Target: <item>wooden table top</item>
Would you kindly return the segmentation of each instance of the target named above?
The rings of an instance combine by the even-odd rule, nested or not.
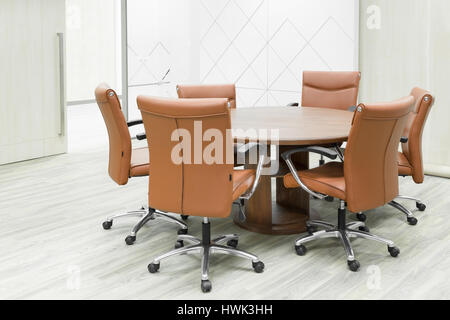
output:
[[[321,108],[291,107],[258,107],[256,108],[240,108],[231,110],[231,117],[233,133],[233,137],[235,141],[244,142],[256,142],[270,144],[274,144],[270,137],[270,129],[279,129],[279,145],[317,145],[343,142],[347,140],[351,127],[353,116],[353,112]],[[258,137],[255,132],[259,132],[260,129],[266,130],[268,137],[264,138]],[[254,129],[252,134],[248,129]]]

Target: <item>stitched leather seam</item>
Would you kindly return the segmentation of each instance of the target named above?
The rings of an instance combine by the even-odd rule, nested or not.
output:
[[[181,165],[182,167],[182,182],[181,199],[181,210],[183,214],[184,212],[184,150],[183,152],[183,160]],[[179,119],[175,118],[175,122],[177,130],[178,131],[179,129],[178,120]]]
[[[112,104],[110,102],[110,97],[105,98],[108,99],[103,103],[102,104],[102,108],[103,108],[107,107],[104,105],[108,105],[112,106]],[[120,179],[121,179],[123,175],[124,168],[121,164],[120,166],[119,175]],[[128,163],[128,176],[127,183],[128,181],[128,180],[131,176],[131,165],[132,164]],[[112,116],[114,124],[118,130],[120,132],[119,127],[114,116]],[[122,149],[122,155],[120,163],[122,163],[124,158],[124,153],[125,153]],[[114,110],[111,108],[109,108],[112,114],[114,113]],[[120,108],[119,111],[120,112],[121,112]],[[110,90],[106,91],[109,92]],[[115,94],[114,97],[116,96]],[[109,136],[109,131],[108,134]]]
[[[356,86],[342,87],[332,88],[328,88],[318,87],[313,85],[305,84],[304,87],[306,88],[310,88],[315,89],[321,91],[338,91],[351,90],[356,89]]]
[[[152,112],[144,111],[147,113],[157,116],[165,118],[175,119],[187,119],[198,118],[213,117],[227,115],[227,113],[221,113],[206,115],[191,116],[189,115],[183,115],[169,116],[169,115]]]
[[[384,191],[383,196],[385,203],[386,201],[386,185],[387,181],[386,176],[386,161],[387,151],[389,147],[390,143],[387,143],[384,154],[383,161],[384,176],[383,187],[383,191]],[[390,136],[392,139],[393,132],[397,125],[399,120],[396,120],[391,130]]]

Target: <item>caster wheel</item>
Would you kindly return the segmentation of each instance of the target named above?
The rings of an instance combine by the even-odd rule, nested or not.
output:
[[[228,246],[233,248],[237,248],[238,244],[238,240],[234,239],[227,242],[227,244]]]
[[[175,249],[179,249],[184,247],[184,242],[182,240],[178,240],[175,245]]]
[[[426,210],[426,205],[422,203],[416,203],[416,206],[418,210],[422,212]]]
[[[156,264],[152,263],[148,265],[148,271],[153,274],[154,273],[158,272],[160,268],[160,264]]]
[[[188,233],[188,229],[182,229],[178,230],[178,235],[186,235]]]
[[[363,213],[358,213],[357,215],[357,219],[362,222],[365,222],[367,220],[367,216]]]
[[[352,260],[354,261],[348,261],[348,265],[349,269],[353,272],[357,272],[358,271],[360,267],[360,263],[356,260]]]
[[[189,217],[188,215],[181,215],[182,220],[187,221]]]
[[[262,273],[264,270],[265,266],[263,262],[259,261],[260,262],[253,263],[252,265],[254,269],[255,272],[258,273]]]
[[[113,224],[113,222],[111,221],[104,221],[102,225],[104,230],[108,230],[111,229],[111,228]]]
[[[295,248],[297,255],[302,256],[306,255],[307,251],[307,248],[303,245],[299,245],[301,246],[296,246]]]
[[[407,220],[408,223],[413,226],[417,225],[418,221],[417,218],[413,217],[408,217]]]
[[[365,232],[369,233],[370,231],[370,229],[366,226],[360,226],[358,229],[363,232]]]
[[[400,254],[400,250],[396,247],[388,247],[388,250],[389,252],[392,257],[396,257]]]
[[[318,229],[316,226],[315,226],[307,226],[307,232],[311,235],[319,230]]]
[[[328,196],[324,199],[328,202],[333,202],[334,201],[334,197]]]
[[[207,293],[211,291],[212,289],[212,285],[211,281],[207,280],[202,280],[201,284],[201,288],[203,293]]]
[[[136,240],[136,236],[128,236],[125,240],[126,244],[128,245],[132,245],[134,244]]]
[[[323,166],[325,164],[325,160],[320,160],[319,162],[319,166]]]

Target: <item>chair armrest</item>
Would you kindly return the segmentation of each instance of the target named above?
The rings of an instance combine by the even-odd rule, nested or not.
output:
[[[243,212],[244,200],[248,200],[252,197],[256,190],[259,184],[263,169],[265,163],[266,157],[265,155],[259,155],[256,171],[255,180],[252,186],[248,191],[248,192],[240,196],[239,201],[234,203],[239,205],[240,209],[239,216],[240,221],[246,221],[246,216],[244,210]],[[245,155],[256,148],[257,149],[260,145],[256,143],[249,143],[242,146],[236,150],[236,154],[241,155]]]
[[[248,192],[240,197],[240,200],[248,200],[252,197],[256,190],[259,184],[263,169],[265,161],[265,155],[260,155],[258,159],[258,162],[256,170],[256,175],[255,180],[249,192]]]
[[[136,137],[136,139],[140,141],[148,139],[147,138],[145,133],[140,133],[142,134],[137,134]]]
[[[410,140],[406,137],[401,137],[400,143],[401,142],[402,143],[406,143]]]
[[[283,153],[282,156],[286,163],[296,182],[298,183],[300,187],[311,195],[317,198],[321,199],[325,199],[327,196],[313,191],[308,188],[302,181],[298,174],[298,172],[293,163],[291,158],[293,154],[301,152],[311,152],[318,153],[331,158],[332,159],[336,159],[338,156],[337,152],[323,147],[316,147],[304,147],[295,149]]]
[[[284,160],[290,159],[293,154],[304,152],[308,152],[320,154],[333,160],[337,159],[338,155],[339,154],[335,151],[324,147],[314,146],[311,146],[307,147],[303,147],[290,150],[283,153],[282,156]]]
[[[130,127],[131,127],[143,124],[143,120],[135,120],[127,122],[127,126]]]
[[[299,103],[291,103],[286,106],[288,107],[299,107]]]

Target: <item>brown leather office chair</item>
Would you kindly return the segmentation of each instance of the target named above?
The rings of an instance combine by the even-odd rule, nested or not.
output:
[[[398,196],[398,167],[397,162],[398,144],[414,102],[414,98],[410,96],[394,102],[368,105],[361,104],[356,108],[352,127],[345,152],[345,162],[331,162],[314,169],[302,171],[297,171],[290,159],[293,153],[309,151],[302,148],[286,152],[282,155],[292,172],[284,177],[285,188],[296,188],[301,187],[315,197],[323,198],[327,195],[340,199],[340,206],[338,212],[338,227],[323,221],[308,221],[310,235],[296,240],[296,248],[297,254],[302,255],[306,254],[305,243],[321,238],[339,238],[344,246],[347,255],[348,265],[352,271],[357,271],[360,266],[354,255],[349,238],[363,238],[387,244],[390,255],[396,257],[400,252],[394,245],[392,241],[384,239],[369,233],[363,222],[356,222],[346,223],[346,204],[350,212],[360,212],[379,207],[389,203]],[[315,227],[324,227],[325,230],[315,232],[311,231]],[[330,150],[330,157],[337,156],[335,152]]]
[[[177,88],[178,97],[182,99],[203,98],[226,98],[230,104],[230,108],[235,109],[236,107],[236,89],[234,84],[220,84],[218,85],[178,85]]]
[[[177,94],[180,99],[188,99],[211,98],[227,98],[230,109],[236,109],[236,89],[235,84],[215,84],[211,85],[205,84],[207,85],[177,85]],[[234,146],[234,162],[236,167],[244,165],[245,160],[243,156],[239,158],[239,155],[243,155],[255,147],[254,143],[243,144],[237,142]],[[239,212],[241,220],[245,219],[245,209],[243,200],[234,203],[239,206]],[[244,152],[239,152],[240,149]]]
[[[175,212],[186,215],[203,217],[202,236],[201,240],[188,235],[179,235],[175,250],[155,258],[148,268],[149,272],[154,273],[159,270],[161,260],[174,256],[193,252],[202,254],[202,280],[201,287],[204,292],[210,291],[212,286],[208,276],[209,258],[212,253],[229,254],[251,260],[255,271],[259,273],[263,271],[264,265],[255,255],[236,249],[238,235],[227,235],[211,240],[209,218],[227,218],[230,214],[233,201],[243,197],[247,199],[251,197],[259,180],[260,171],[264,158],[260,159],[257,170],[233,171],[232,152],[232,140],[225,137],[230,134],[231,122],[227,99],[166,99],[139,96],[138,101],[149,142],[149,149],[153,159],[150,163],[149,192],[149,205],[160,210]],[[214,132],[212,140],[217,144],[213,153],[209,147],[211,142],[202,141],[201,145],[195,143],[198,139],[195,135],[195,127],[201,124],[202,136],[208,132]],[[207,161],[204,156],[209,151],[215,155],[215,161]],[[184,248],[184,242],[192,243]]]
[[[417,87],[412,90],[411,94],[415,100],[414,108],[408,117],[408,120],[402,136],[402,152],[398,152],[398,161],[399,175],[403,177],[411,176],[416,184],[422,184],[424,181],[424,174],[422,154],[422,135],[425,125],[427,119],[434,102],[434,97],[427,91]],[[410,225],[415,225],[419,222],[414,216],[412,212],[396,201],[392,201],[390,205],[404,213],[407,217],[407,220]],[[412,197],[399,195],[397,199],[411,200],[416,202],[416,206],[419,211],[425,211],[426,207],[424,203],[419,199]],[[364,214],[359,214],[358,219],[364,222],[366,218]]]
[[[100,109],[107,128],[109,139],[109,175],[118,185],[122,186],[128,183],[129,178],[138,177],[149,176],[149,153],[147,147],[143,148],[132,149],[132,142],[128,127],[143,124],[142,120],[127,122],[122,112],[120,102],[115,91],[105,84],[101,84],[96,89],[95,94],[97,103]],[[181,227],[178,233],[187,234],[187,228],[186,224],[166,214],[144,206],[142,209],[126,213],[119,214],[109,217],[103,224],[104,230],[109,230],[112,226],[114,220],[118,218],[134,216],[141,218],[137,225],[133,228],[131,234],[124,239],[128,245],[134,244],[138,232],[145,224],[151,220],[160,219],[177,225]]]
[[[357,103],[361,73],[350,71],[303,71],[302,99],[301,106],[306,107],[329,108],[341,110],[348,110],[355,107]],[[324,156],[321,156],[319,165],[325,164]],[[339,146],[335,146],[336,151],[342,156]],[[289,106],[299,106],[299,103],[294,103]],[[331,201],[333,200],[330,196],[327,200]]]
[[[330,108],[344,110],[349,110],[352,106],[356,106],[358,95],[361,76],[360,72],[320,71],[304,71],[303,76],[302,101],[302,106],[307,107]]]

